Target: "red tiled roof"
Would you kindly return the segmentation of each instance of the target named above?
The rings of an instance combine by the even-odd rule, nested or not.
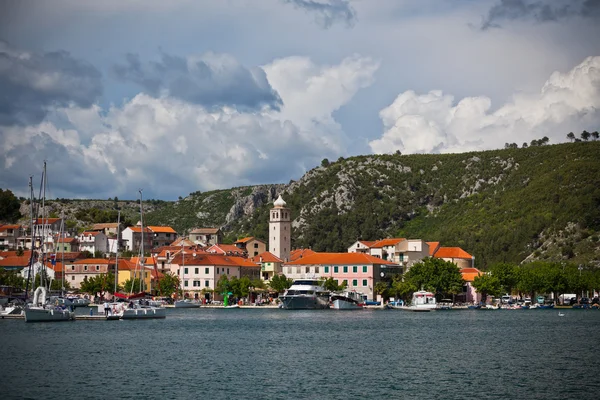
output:
[[[77,238],[69,237],[65,238],[59,238],[57,239],[57,243],[72,243],[77,242]]]
[[[0,225],[0,232],[7,231],[5,230],[11,229],[15,229],[17,230],[21,228],[21,225]]]
[[[53,266],[51,262],[47,261],[46,260],[45,266],[55,271],[56,272],[62,272],[64,271],[64,267],[62,263],[60,262],[55,262],[57,263]]]
[[[438,249],[440,244],[440,242],[425,242],[428,244],[429,248],[429,256],[433,256]]]
[[[74,264],[109,264],[114,263],[114,260],[110,260],[105,258],[90,258],[86,259],[78,260],[74,262],[72,263]]]
[[[378,242],[376,241],[369,241],[359,240],[359,242],[365,246],[370,248],[371,247],[376,243]]]
[[[227,253],[231,253],[236,254],[234,253],[243,254],[244,250],[237,247],[238,246],[227,244],[216,244],[207,249],[206,251],[210,253],[212,252],[215,253],[219,253],[223,254]]]
[[[472,259],[471,255],[459,247],[441,247],[434,253],[434,257],[439,258],[457,258]]]
[[[271,253],[267,251],[251,258],[252,261],[256,263],[263,262],[273,262],[280,263],[284,261]]]
[[[255,238],[253,237],[247,237],[239,239],[234,243],[245,243],[252,240],[253,239]]]
[[[172,228],[168,226],[149,226],[146,228],[148,228],[154,233],[176,233],[176,231]]]
[[[295,261],[299,259],[310,255],[316,254],[318,253],[310,249],[295,249],[290,252],[290,262]]]
[[[0,267],[24,267],[29,265],[30,257],[28,256],[10,256],[0,260]]]
[[[385,246],[393,246],[401,242],[402,241],[407,240],[404,238],[390,238],[386,239],[380,240],[370,246],[372,248],[381,248]]]
[[[53,224],[61,220],[60,218],[37,218],[34,223],[34,224],[38,225],[45,224]]]
[[[83,236],[87,235],[90,236],[95,236],[99,234],[100,233],[102,232],[96,231],[86,231],[81,234]]]
[[[125,229],[130,229],[134,232],[139,233],[143,232],[142,231],[141,227],[137,226],[132,226]],[[147,227],[144,228],[144,233],[152,233],[152,231]]]
[[[386,265],[395,264],[377,257],[362,253],[349,253],[316,253],[312,255],[304,257],[295,261],[286,263],[286,265],[318,265],[339,264],[337,265],[346,264],[350,265],[371,264],[379,264]]]
[[[464,268],[460,270],[460,272],[464,280],[468,282],[472,282],[475,278],[475,277],[479,276],[483,274],[481,271],[476,268]]]
[[[17,251],[15,250],[9,250],[7,251],[0,251],[0,258],[13,257],[17,257]],[[29,258],[31,255],[31,250],[24,250],[22,256],[25,257]]]

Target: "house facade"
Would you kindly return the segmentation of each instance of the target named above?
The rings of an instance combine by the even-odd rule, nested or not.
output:
[[[264,281],[270,281],[274,276],[282,273],[283,260],[274,255],[270,252],[265,252],[251,258],[252,261],[260,265],[260,278]]]
[[[85,231],[79,235],[78,239],[80,251],[88,251],[93,254],[100,251],[103,255],[108,252],[108,239],[104,233],[100,231]]]
[[[8,250],[17,249],[18,238],[25,234],[24,228],[20,225],[16,225],[0,225],[0,250]]]
[[[197,228],[192,230],[189,234],[189,239],[196,244],[199,244],[207,247],[216,244],[222,243],[223,239],[223,234],[219,228]]]
[[[482,297],[472,285],[474,280],[477,276],[480,276],[484,273],[476,268],[461,268],[460,272],[465,283],[463,286],[463,293],[457,297],[457,301],[476,304],[482,302]]]
[[[336,280],[338,284],[346,284],[348,289],[364,294],[370,299],[375,299],[374,288],[379,281],[391,279],[394,275],[402,272],[402,266],[377,257],[362,253],[315,253],[283,265],[283,273],[286,277],[294,279],[310,278],[317,279],[325,279],[332,278]]]
[[[54,247],[54,251],[58,253],[61,252],[79,252],[79,242],[77,238],[71,237],[67,237],[65,238],[58,238]]]
[[[433,257],[442,259],[453,263],[457,265],[460,269],[467,268],[474,268],[474,257],[459,247],[439,247],[437,251],[433,255]]]
[[[123,247],[127,250],[135,253],[140,251],[142,242],[142,230],[140,226],[131,226],[133,227],[128,227],[123,230],[122,235]],[[152,231],[146,227],[144,230],[143,239],[144,237],[144,250],[149,252],[152,247]]]
[[[234,256],[245,257],[247,256],[246,250],[235,245],[223,244],[219,244],[217,245],[213,245],[206,249],[206,252],[209,253]]]
[[[177,239],[177,232],[172,228],[168,226],[150,226],[146,227],[151,231],[151,248],[165,246],[170,244]]]
[[[266,247],[267,247],[265,242],[259,239],[252,237],[248,237],[237,240],[234,245],[240,249],[245,252],[248,257],[253,257],[258,255],[266,251]]]
[[[89,258],[80,260],[65,262],[64,267],[65,280],[70,284],[71,288],[77,289],[81,288],[81,284],[85,278],[89,279],[96,276],[110,272],[114,273],[115,261],[103,258]]]

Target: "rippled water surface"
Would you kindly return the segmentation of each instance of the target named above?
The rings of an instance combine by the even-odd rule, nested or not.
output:
[[[166,320],[126,321],[81,321],[58,323],[26,323],[22,320],[0,320],[0,359],[2,363],[0,394],[1,398],[64,399],[137,398],[160,399],[350,399],[354,398],[497,399],[558,399],[597,398],[600,386],[599,361],[600,310],[564,310],[565,316],[559,318],[557,310],[471,311],[444,311],[428,313],[413,313],[393,310],[385,311],[297,311],[273,309],[168,309]]]

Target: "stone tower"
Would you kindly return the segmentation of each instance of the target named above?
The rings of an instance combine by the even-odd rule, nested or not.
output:
[[[286,203],[280,195],[274,203],[274,208],[272,208],[270,212],[269,233],[269,252],[278,257],[285,262],[289,260],[291,248],[291,216],[290,209],[286,207]]]

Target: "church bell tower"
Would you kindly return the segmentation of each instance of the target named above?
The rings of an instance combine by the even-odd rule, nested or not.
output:
[[[286,207],[286,203],[280,195],[274,203],[274,207],[270,211],[269,234],[269,252],[278,257],[285,262],[289,261],[291,242],[291,216],[290,209]]]

